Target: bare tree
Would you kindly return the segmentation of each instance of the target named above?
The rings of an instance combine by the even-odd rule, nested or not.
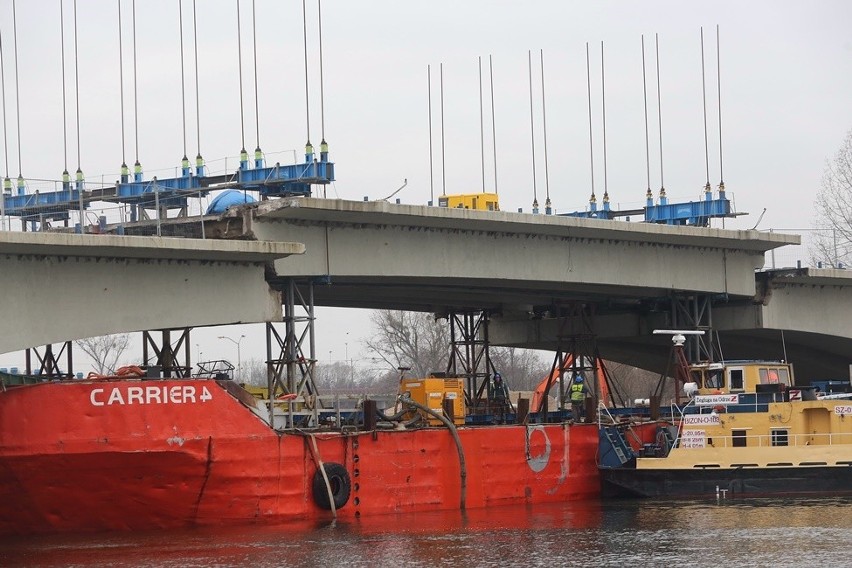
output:
[[[495,369],[500,372],[509,389],[515,391],[532,391],[550,371],[551,362],[545,359],[540,352],[526,349],[505,347],[491,347],[490,356]]]
[[[835,268],[840,264],[848,264],[852,258],[852,131],[850,129],[833,159],[828,161],[821,182],[821,188],[817,195],[815,206],[817,216],[815,225],[819,230],[815,232],[810,252],[813,263],[820,262]]]
[[[117,334],[78,340],[74,343],[94,361],[94,370],[100,374],[111,374],[115,372],[118,361],[129,346],[130,338],[130,334]]]
[[[411,376],[423,377],[432,372],[446,370],[449,351],[449,331],[445,321],[436,321],[431,314],[424,313],[384,310],[376,310],[371,315],[371,322],[375,330],[375,335],[366,341],[366,347],[380,359],[392,367],[411,367]]]

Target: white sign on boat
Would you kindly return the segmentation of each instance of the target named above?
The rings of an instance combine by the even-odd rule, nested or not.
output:
[[[721,425],[720,416],[714,413],[712,414],[699,414],[685,415],[683,418],[683,426],[709,425]]]
[[[719,405],[738,404],[738,394],[719,394],[717,395],[696,395],[694,401],[696,406],[712,406]]]

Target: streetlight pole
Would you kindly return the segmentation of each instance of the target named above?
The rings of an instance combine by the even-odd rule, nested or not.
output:
[[[239,339],[235,340],[230,337],[226,336],[218,336],[219,339],[224,339],[229,341],[236,345],[237,349],[238,360],[237,369],[236,375],[242,380],[241,360],[240,343],[245,337],[245,335],[240,335]]]

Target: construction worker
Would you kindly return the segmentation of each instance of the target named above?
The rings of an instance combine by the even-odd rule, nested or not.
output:
[[[586,395],[588,390],[584,382],[584,378],[581,374],[577,373],[570,388],[570,399],[572,407],[572,416],[574,421],[578,422],[582,419]]]
[[[492,392],[498,421],[502,423],[505,419],[505,414],[508,401],[508,390],[499,372],[495,372],[493,378],[493,387]]]

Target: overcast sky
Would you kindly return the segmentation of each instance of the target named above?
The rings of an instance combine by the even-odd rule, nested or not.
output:
[[[759,229],[805,228],[813,225],[813,201],[825,163],[852,126],[852,2],[628,2],[505,1],[423,2],[326,0],[322,3],[325,133],[339,180],[327,189],[329,197],[354,199],[386,197],[408,180],[399,196],[404,203],[426,204],[432,194],[455,193],[482,191],[478,57],[482,56],[485,124],[485,188],[495,187],[488,62],[493,61],[497,184],[502,210],[530,209],[533,197],[528,51],[532,50],[537,196],[542,205],[548,191],[558,213],[586,207],[591,187],[585,42],[590,46],[595,185],[600,200],[604,187],[601,85],[601,40],[605,47],[607,186],[614,208],[641,206],[647,188],[641,38],[645,34],[650,150],[650,184],[656,195],[661,183],[654,40],[658,33],[664,183],[671,200],[698,199],[706,180],[700,39],[699,28],[704,27],[710,183],[720,183],[719,110],[717,97],[716,24],[720,25],[722,161],[725,183],[736,210],[750,215],[725,222],[728,228],[751,228],[766,207]],[[138,155],[148,175],[169,176],[183,155],[179,0],[148,0],[137,3],[138,130],[134,116],[131,1],[122,1],[123,51],[119,51],[118,0],[80,0],[77,7],[81,166],[90,182],[115,180],[123,155],[130,165]],[[59,0],[17,2],[17,23],[21,143],[17,142],[11,0],[0,0],[0,22],[5,72],[9,174],[26,178],[58,179],[64,167],[61,45]],[[301,156],[307,135],[317,147],[322,136],[316,0],[307,0],[310,129],[307,133],[301,1],[256,0],[260,145],[273,162],[292,163],[294,150]],[[214,170],[232,169],[242,144],[235,0],[198,1],[200,151]],[[319,357],[337,359],[360,357],[366,315],[322,309],[319,323]],[[73,1],[65,0],[68,170],[77,170]],[[250,0],[242,0],[245,145],[250,152],[256,143]],[[186,150],[191,159],[197,154],[191,1],[183,0],[187,115]],[[242,344],[242,360],[263,357],[261,325],[248,329],[194,331],[199,350],[226,354],[233,346],[216,336],[249,334]],[[433,183],[430,187],[427,64],[432,66]],[[540,59],[544,52],[548,160],[545,164]],[[121,133],[119,52],[124,54],[125,139]],[[444,106],[442,132],[438,65],[443,64]],[[442,133],[446,162],[441,161]]]

